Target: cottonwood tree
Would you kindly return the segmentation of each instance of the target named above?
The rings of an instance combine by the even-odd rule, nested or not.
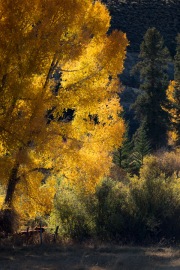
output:
[[[124,128],[123,120],[118,116],[121,110],[117,93],[119,89],[118,85],[117,74],[122,72],[127,42],[125,34],[116,31],[107,36],[110,20],[110,16],[105,6],[98,1],[82,0],[7,0],[0,3],[0,141],[0,164],[1,172],[0,183],[6,190],[3,208],[1,212],[1,226],[7,221],[5,228],[8,232],[13,232],[13,225],[12,212],[17,211],[25,218],[49,212],[52,205],[56,184],[56,178],[61,177],[71,185],[88,192],[93,191],[96,184],[103,175],[108,173],[111,162],[110,152],[117,146],[121,144]]]

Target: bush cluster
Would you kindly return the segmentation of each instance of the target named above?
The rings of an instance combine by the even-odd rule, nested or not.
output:
[[[107,241],[112,240],[117,242],[130,243],[142,243],[157,242],[163,239],[180,241],[180,185],[178,175],[180,161],[177,153],[159,153],[155,156],[149,156],[145,158],[143,167],[141,168],[139,176],[128,177],[122,174],[122,179],[111,179],[113,178],[104,179],[101,184],[97,188],[95,194],[88,195],[76,194],[71,188],[59,188],[58,196],[56,197],[54,210],[50,218],[50,224],[57,223],[60,227],[60,233],[65,237],[78,240],[85,240],[89,237],[95,237]]]

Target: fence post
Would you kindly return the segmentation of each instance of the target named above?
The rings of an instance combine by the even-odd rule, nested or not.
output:
[[[40,244],[41,246],[43,242],[42,237],[42,222],[40,220]]]
[[[26,232],[25,237],[26,235],[26,246],[28,244],[29,234],[29,227],[28,225]]]
[[[54,234],[54,241],[56,244],[56,241],[58,233],[59,226],[57,226]]]

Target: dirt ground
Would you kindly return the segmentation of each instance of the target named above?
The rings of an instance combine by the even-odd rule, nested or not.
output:
[[[106,245],[102,245],[98,247],[78,245],[68,246],[57,246],[53,245],[45,246],[36,246],[18,247],[14,248],[10,247],[0,247],[0,270],[10,269],[15,270],[35,269],[42,270],[154,270],[152,269],[161,270],[180,270],[180,248],[145,247],[126,247]]]

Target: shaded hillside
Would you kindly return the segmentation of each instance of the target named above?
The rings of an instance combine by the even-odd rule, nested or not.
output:
[[[166,46],[168,47],[172,54],[174,54],[175,46],[175,38],[180,30],[180,0],[103,0],[104,3],[106,3],[112,17],[111,25],[111,29],[117,29],[121,30],[126,33],[130,43],[129,51],[139,52],[139,47],[143,39],[145,33],[149,27],[154,27],[158,29],[164,38]]]
[[[134,113],[130,106],[135,102],[139,92],[139,83],[140,83],[138,74],[131,76],[130,73],[133,67],[139,60],[138,56],[140,49],[140,45],[146,32],[149,28],[154,27],[160,32],[164,39],[165,44],[173,56],[175,53],[177,32],[180,32],[180,0],[102,0],[107,6],[110,12],[112,18],[111,21],[111,30],[116,29],[121,30],[127,34],[130,44],[125,62],[125,67],[123,72],[120,76],[120,80],[125,89],[121,94],[121,103],[124,109],[124,116],[127,121],[129,121],[130,129],[130,134],[134,133],[138,126],[137,122],[134,118]],[[168,66],[168,72],[169,80],[173,80],[174,76],[174,69],[172,61]]]

